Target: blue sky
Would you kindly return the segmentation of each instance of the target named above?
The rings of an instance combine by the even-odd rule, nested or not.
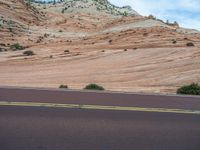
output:
[[[200,0],[108,0],[112,3],[118,6],[130,5],[131,7],[142,15],[148,16],[146,15],[152,14],[158,18],[164,20],[164,21],[168,20],[172,22],[177,21],[180,25],[184,27],[197,29],[200,30]]]

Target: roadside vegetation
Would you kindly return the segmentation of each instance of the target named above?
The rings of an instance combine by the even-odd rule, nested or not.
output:
[[[177,90],[177,94],[192,95],[200,95],[200,85],[199,85],[196,83],[191,83],[193,84],[183,86],[181,87]]]
[[[59,88],[68,89],[68,85],[60,85]]]
[[[189,47],[194,47],[195,46],[194,43],[190,42],[189,41],[186,45]]]
[[[102,91],[105,90],[102,86],[95,84],[90,84],[88,85],[83,89],[88,90],[98,90]]]

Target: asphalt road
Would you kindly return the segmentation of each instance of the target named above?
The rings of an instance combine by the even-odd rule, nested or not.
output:
[[[56,108],[14,107],[9,107],[5,106],[0,108],[0,149],[3,150],[200,150],[200,115],[189,115],[165,113],[151,113],[139,112],[117,111],[93,110],[68,109]]]
[[[169,96],[163,95],[147,95],[128,93],[119,93],[99,92],[77,91],[49,89],[43,89],[21,88],[12,88],[0,87],[0,101],[31,102],[65,103],[66,104],[82,104],[95,105],[116,106],[139,107],[162,108],[181,109],[200,110],[200,97],[190,96],[179,96],[173,95]]]
[[[181,114],[171,113],[149,112],[102,110],[92,110],[73,108],[75,109],[65,108],[31,107],[12,106],[0,106],[0,150],[200,150],[200,115],[194,114]],[[23,101],[30,102],[44,102],[96,104],[101,105],[134,106],[149,107],[182,108],[199,110],[199,97],[166,96],[158,95],[144,95],[132,94],[83,92],[75,91],[28,89],[4,88],[0,88],[0,101],[15,101],[19,102]]]

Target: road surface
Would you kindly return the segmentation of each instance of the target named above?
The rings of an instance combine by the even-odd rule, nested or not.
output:
[[[171,113],[132,111],[108,110],[71,108],[51,107],[19,106],[0,105],[0,150],[200,150],[200,114]],[[200,97],[195,97],[169,96],[155,95],[124,94],[116,93],[67,91],[61,90],[27,89],[6,88],[0,88],[0,101],[19,102],[33,102],[71,104],[85,104],[94,105],[115,106],[138,107],[180,109],[195,110],[199,110]]]
[[[148,95],[125,93],[96,92],[82,91],[77,91],[53,89],[44,89],[22,88],[12,88],[0,87],[0,101],[21,102],[45,102],[52,103],[81,104],[96,105],[117,106],[138,107],[161,108],[181,109],[200,110],[200,97],[192,96],[177,96],[173,95],[169,96],[163,95]]]

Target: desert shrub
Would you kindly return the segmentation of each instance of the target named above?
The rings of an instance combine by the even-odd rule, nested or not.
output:
[[[10,48],[14,51],[19,50],[23,50],[25,48],[18,43],[16,43],[10,46]]]
[[[65,50],[64,53],[69,53],[70,51],[69,50]]]
[[[13,29],[12,28],[8,28],[9,32],[13,32]]]
[[[177,42],[174,38],[172,41],[173,44],[176,44]]]
[[[61,11],[61,13],[65,13],[65,9],[63,8]]]
[[[189,48],[190,47],[196,46],[191,42],[190,42],[186,44]]]
[[[60,85],[59,88],[63,88],[68,89],[68,86],[66,85]]]
[[[200,86],[196,83],[191,83],[193,84],[183,86],[181,87],[177,90],[177,94],[193,95],[200,95]]]
[[[128,13],[125,11],[123,14],[123,16],[128,16]]]
[[[49,34],[45,33],[44,36],[46,38],[50,36]],[[43,39],[43,37],[39,37],[42,39]]]
[[[151,15],[150,15],[146,18],[155,20],[157,18],[155,16]]]
[[[103,87],[96,84],[91,84],[87,85],[84,89],[89,90],[105,90]]]
[[[22,53],[25,54],[23,55],[30,56],[35,55],[33,51],[29,50]]]
[[[2,43],[0,43],[0,46],[4,46],[5,48],[6,44]]]
[[[143,36],[148,36],[148,33],[143,33]]]

